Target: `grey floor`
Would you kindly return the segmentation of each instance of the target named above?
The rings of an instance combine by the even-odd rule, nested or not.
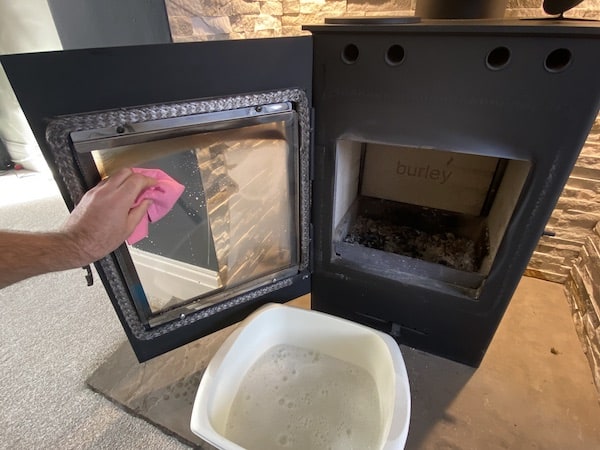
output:
[[[0,448],[13,449],[166,449],[189,448],[141,419],[131,416],[102,396],[91,391],[85,384],[86,378],[125,340],[125,336],[101,283],[87,288],[82,269],[39,276],[0,290]],[[40,175],[18,177],[13,173],[0,177],[0,227],[28,230],[48,230],[60,225],[67,216],[67,210],[53,182]]]
[[[476,370],[407,348],[402,348],[410,378],[414,404],[407,449],[587,449],[600,448],[600,408],[587,363],[578,343],[560,285],[524,277],[481,367]],[[87,288],[81,269],[40,276],[0,290],[0,448],[21,449],[43,448],[56,449],[175,449],[188,447],[139,418],[130,415],[113,403],[86,387],[86,378],[112,356],[126,338],[101,284]],[[54,184],[43,175],[18,176],[13,172],[0,177],[0,228],[46,230],[58,226],[68,215]]]

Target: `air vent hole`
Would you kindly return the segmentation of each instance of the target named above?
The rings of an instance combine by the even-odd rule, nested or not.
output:
[[[488,53],[486,60],[487,67],[492,70],[498,70],[502,69],[507,66],[511,56],[510,50],[506,47],[501,46],[494,49]]]
[[[560,72],[566,69],[570,64],[572,59],[572,55],[569,49],[564,48],[560,48],[551,52],[547,57],[545,61],[545,69],[550,72],[555,73]]]
[[[342,60],[347,64],[354,64],[358,59],[359,55],[359,51],[358,47],[354,44],[347,44],[343,50],[342,55]]]
[[[387,64],[394,66],[401,64],[403,61],[405,56],[405,52],[404,48],[400,45],[393,45],[388,48],[386,53],[386,57],[385,59]]]

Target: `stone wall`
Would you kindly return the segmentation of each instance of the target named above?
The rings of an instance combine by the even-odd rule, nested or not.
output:
[[[547,225],[547,230],[556,233],[553,237],[545,236],[541,238],[529,264],[526,274],[532,276],[556,282],[564,282],[574,261],[578,256],[582,245],[585,241],[586,237],[590,236],[595,225],[600,219],[600,118],[597,118],[568,181]]]
[[[576,330],[592,370],[593,379],[598,390],[600,393],[600,222],[595,225],[593,233],[586,237],[585,242],[580,254],[568,275],[565,285],[565,292],[570,305]]]
[[[165,0],[174,42],[209,40],[254,38],[297,35],[306,34],[300,29],[303,24],[322,23],[325,17],[348,15],[357,16],[414,15],[416,0],[205,0]],[[587,236],[591,235],[594,224],[600,220],[600,138],[600,116],[596,122],[567,185],[546,228],[556,234],[542,237],[531,259],[526,275],[563,283]],[[542,0],[509,0],[506,12],[506,17],[543,17]],[[600,19],[600,0],[586,0],[567,13],[566,17],[580,17]]]
[[[173,39],[176,42],[224,39],[236,39],[300,35],[309,33],[301,31],[302,25],[322,23],[324,18],[346,15],[361,16],[402,15],[413,15],[416,0],[252,0],[165,0]]]

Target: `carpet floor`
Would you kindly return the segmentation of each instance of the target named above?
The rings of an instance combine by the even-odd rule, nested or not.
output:
[[[189,448],[141,419],[130,415],[116,405],[85,386],[86,379],[126,338],[108,297],[98,278],[92,287],[87,287],[83,270],[78,269],[35,277],[0,290],[0,431],[0,449],[170,449]],[[10,172],[0,177],[0,229],[37,230],[52,230],[67,218],[68,212],[54,182],[44,175],[19,172]]]

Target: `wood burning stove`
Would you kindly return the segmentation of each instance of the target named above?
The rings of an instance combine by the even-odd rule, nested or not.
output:
[[[95,264],[140,362],[238,321],[267,301],[282,302],[311,291],[312,307],[381,329],[405,344],[474,366],[480,363],[596,116],[600,105],[600,26],[594,22],[544,21],[420,21],[416,18],[335,19],[309,28],[313,37],[213,42],[3,56],[1,60],[69,207],[102,177],[123,166],[161,168],[187,186],[183,196],[169,216],[152,226],[148,240],[121,248]]]

